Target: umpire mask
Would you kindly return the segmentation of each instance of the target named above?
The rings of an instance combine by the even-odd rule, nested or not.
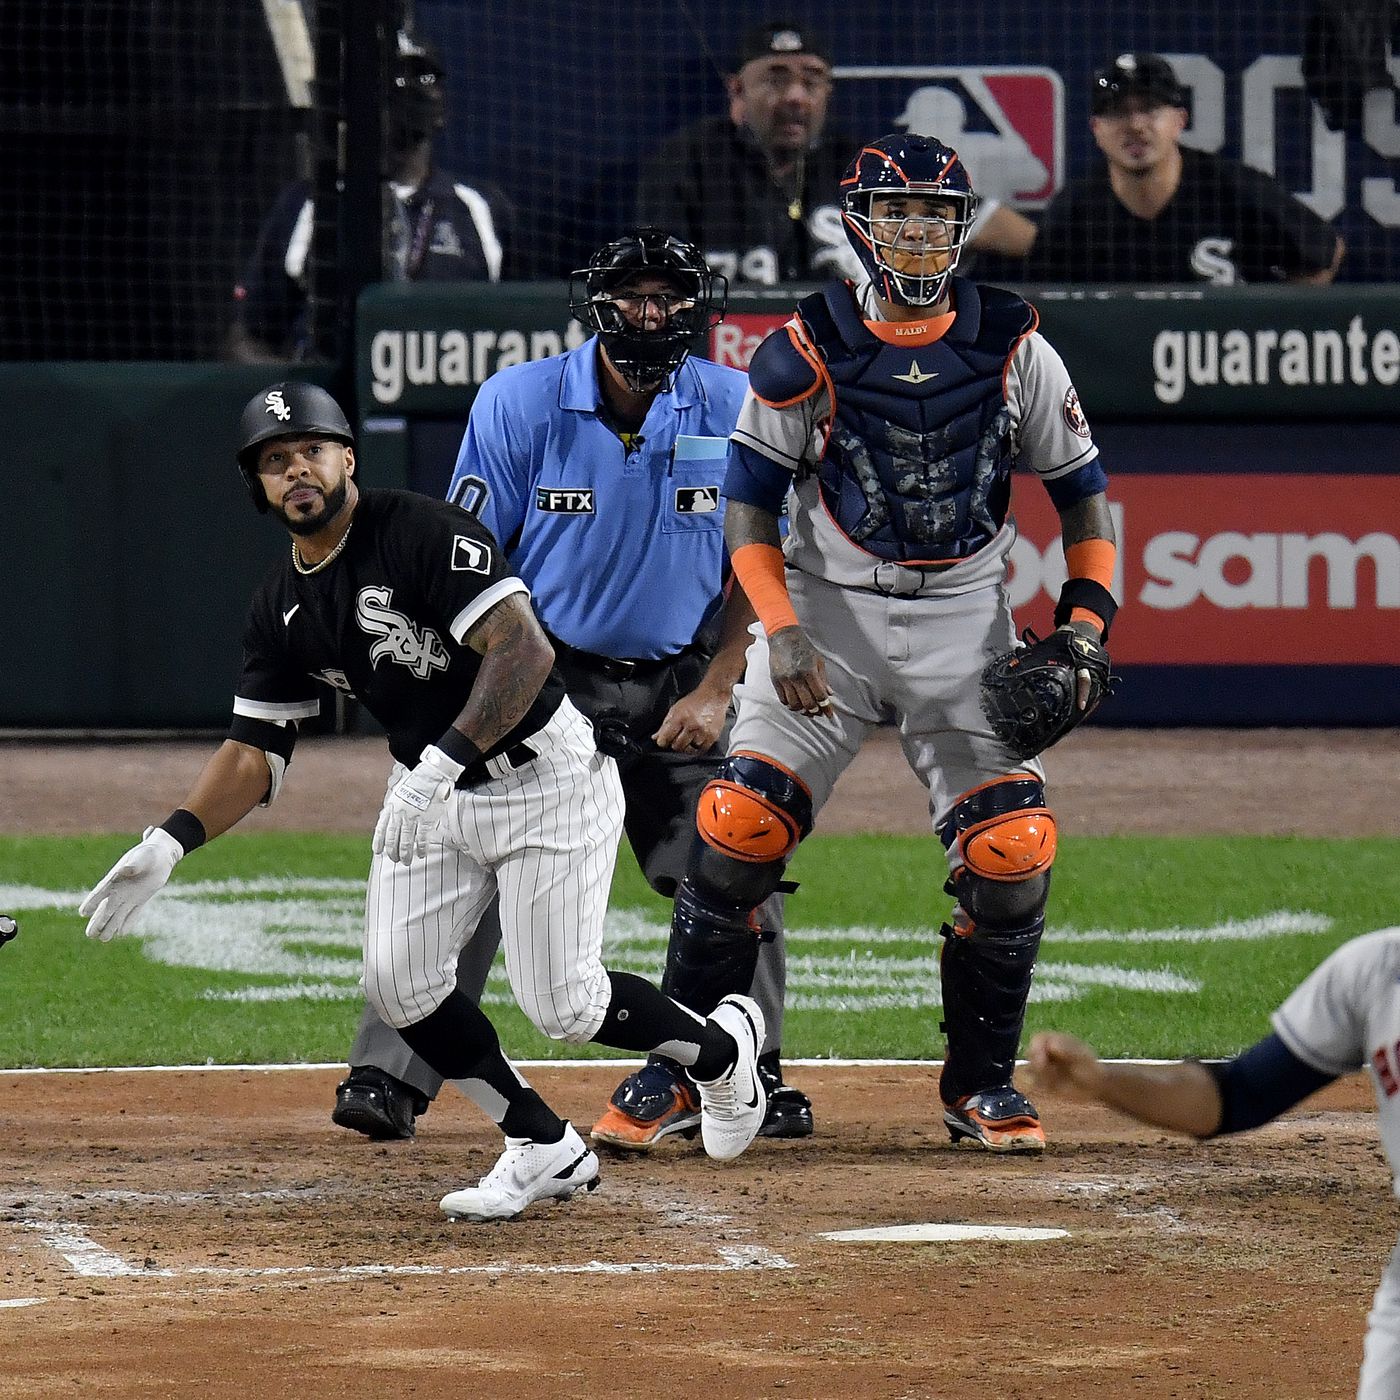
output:
[[[585,268],[575,271],[570,278],[570,311],[583,325],[597,334],[609,357],[631,389],[638,392],[652,391],[668,381],[700,338],[723,318],[727,296],[727,279],[711,271],[696,246],[651,227],[636,230],[601,247]],[[653,277],[667,286],[666,292],[631,291]]]

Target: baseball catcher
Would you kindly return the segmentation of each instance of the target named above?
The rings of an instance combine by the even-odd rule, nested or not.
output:
[[[1025,645],[993,658],[982,670],[980,691],[983,711],[994,734],[1020,758],[1029,759],[1050,748],[1090,715],[1114,689],[1109,656],[1100,640],[1071,626],[1060,626],[1046,638],[1039,638],[1028,628],[1024,635]]]

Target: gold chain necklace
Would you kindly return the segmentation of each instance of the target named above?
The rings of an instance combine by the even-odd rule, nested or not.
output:
[[[299,574],[306,576],[316,574],[330,565],[344,549],[348,540],[353,521],[351,521],[340,540],[326,558],[310,567],[302,563],[296,539],[291,542],[291,554],[294,567]]]

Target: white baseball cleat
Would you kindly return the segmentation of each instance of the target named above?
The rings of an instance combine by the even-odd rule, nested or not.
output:
[[[476,1186],[449,1193],[440,1201],[440,1208],[448,1217],[477,1222],[512,1219],[536,1201],[553,1199],[566,1200],[580,1190],[591,1191],[599,1185],[599,1161],[570,1123],[566,1123],[564,1136],[558,1143],[546,1144],[527,1139],[506,1137],[506,1147],[492,1169]]]
[[[730,1160],[739,1156],[755,1138],[764,1120],[768,1099],[756,1065],[765,1035],[765,1017],[755,1002],[747,996],[730,995],[720,1001],[710,1019],[734,1039],[738,1048],[736,1063],[730,1070],[710,1082],[695,1080],[700,1099],[702,1140],[707,1155],[716,1160]]]

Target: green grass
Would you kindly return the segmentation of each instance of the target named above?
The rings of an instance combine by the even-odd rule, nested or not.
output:
[[[0,912],[18,912],[22,936],[0,952],[0,1066],[341,1061],[360,1009],[351,989],[358,964],[357,889],[368,868],[367,842],[358,836],[234,834],[183,862],[168,892],[152,903],[136,935],[104,945],[88,941],[72,908],[37,908],[14,887],[82,893],[130,843],[113,837],[0,839]],[[1343,940],[1400,919],[1400,843],[1394,840],[1216,839],[1115,837],[1068,840],[1056,865],[1050,923],[1037,980],[1042,993],[1076,995],[1031,1004],[1027,1030],[1054,1027],[1085,1035],[1107,1055],[1230,1054],[1265,1033],[1269,1013],[1310,969]],[[937,1006],[881,1005],[936,990],[936,930],[948,913],[941,848],[929,837],[813,837],[798,853],[790,873],[802,887],[789,901],[791,1005],[784,1038],[786,1056],[938,1058],[942,1050]],[[650,974],[659,971],[668,906],[649,892],[625,849],[613,891],[613,911],[643,916],[649,925],[609,949],[611,962]],[[1065,942],[1065,931],[1206,928],[1283,912],[1320,916],[1313,929],[1250,940]],[[490,1012],[510,1053],[523,1058],[614,1052],[559,1046],[538,1035],[494,982]],[[200,905],[178,901],[182,884],[237,880],[342,880],[342,890],[262,894],[255,906],[237,894],[210,893]],[[280,996],[289,988],[340,988],[337,999],[230,1000],[258,989]],[[1176,991],[1121,985],[1135,974],[1167,974],[1199,986]],[[213,934],[210,917],[245,920],[239,937]],[[904,941],[866,941],[860,928],[908,930]],[[246,970],[269,951],[282,958],[280,969]]]

